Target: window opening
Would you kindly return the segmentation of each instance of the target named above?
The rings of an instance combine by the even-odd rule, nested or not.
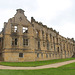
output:
[[[17,45],[17,38],[12,38],[12,43],[13,47],[15,45]]]
[[[47,50],[49,50],[49,42],[47,42]]]
[[[19,57],[23,57],[23,53],[19,53]]]
[[[39,53],[37,53],[37,58],[39,58]]]
[[[59,54],[59,46],[57,49],[57,50]]]
[[[0,41],[1,43],[1,39],[0,37]]]
[[[23,39],[23,44],[24,46],[28,46],[28,39]]]
[[[17,26],[12,26],[12,32],[17,32]]]
[[[44,41],[44,31],[42,29],[42,35]]]
[[[48,58],[48,54],[46,54],[46,58]]]
[[[23,27],[23,33],[28,33],[28,28],[27,27]]]
[[[43,40],[43,47],[45,47],[45,42]]]
[[[38,49],[40,49],[40,41],[38,41]]]

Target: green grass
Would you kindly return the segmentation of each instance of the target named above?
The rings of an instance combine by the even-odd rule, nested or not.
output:
[[[75,75],[75,63],[70,63],[72,64],[65,65],[58,68],[50,68],[46,69],[32,70],[0,70],[0,75]]]
[[[75,66],[75,63],[67,65],[67,66],[66,65],[58,68],[40,69],[39,70],[0,70],[0,75],[75,75],[75,69],[74,68],[68,68],[68,66],[70,65],[70,67],[72,67]],[[66,66],[66,67],[65,67]],[[64,67],[64,68],[63,67]]]
[[[65,59],[57,59],[44,61],[40,61],[30,62],[0,62],[0,65],[11,66],[15,66],[28,67],[38,66],[51,64],[61,62],[67,61],[75,59],[75,58],[69,58]]]
[[[66,68],[71,69],[75,69],[75,63],[71,63],[60,67],[58,68],[62,68],[65,69],[63,68],[68,69]]]

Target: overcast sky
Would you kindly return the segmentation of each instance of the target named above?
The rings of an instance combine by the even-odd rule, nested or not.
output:
[[[60,35],[63,35],[61,36],[72,38],[72,37],[75,38],[75,0],[1,0],[0,3],[0,32],[1,30],[2,29],[4,25],[3,23],[8,21],[8,19],[13,17],[15,15],[16,11],[16,9],[22,8],[21,9],[25,10],[25,15],[27,16],[28,20],[30,20],[32,16],[36,19],[36,21],[42,22],[43,24],[49,26],[47,27],[51,27],[60,33]]]

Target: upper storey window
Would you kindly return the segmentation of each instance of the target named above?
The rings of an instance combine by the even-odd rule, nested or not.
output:
[[[1,39],[0,37],[0,41],[1,43]]]
[[[48,34],[46,34],[46,40],[48,40]]]
[[[53,37],[53,43],[55,43],[55,37]]]
[[[42,36],[44,40],[44,31],[42,29]]]
[[[28,33],[28,28],[27,27],[23,27],[23,33]]]
[[[38,38],[39,36],[39,30],[36,30],[36,34]]]
[[[58,37],[57,39],[57,45],[58,43]]]
[[[17,46],[17,42],[18,42],[17,38],[12,38],[12,46]]]
[[[18,26],[12,26],[12,32],[15,32],[16,33],[18,28],[16,27]]]
[[[24,38],[23,40],[23,44],[24,46],[28,46],[28,39]]]
[[[52,34],[50,34],[50,42],[52,42]]]

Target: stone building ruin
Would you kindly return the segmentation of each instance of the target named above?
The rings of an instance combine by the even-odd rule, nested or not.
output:
[[[34,61],[47,60],[56,59],[69,58],[73,56],[75,49],[75,42],[73,38],[72,39],[68,38],[66,38],[60,35],[57,31],[52,29],[53,28],[48,28],[47,26],[42,24],[41,22],[37,22],[32,16],[31,18],[31,22],[29,21],[28,20],[26,16],[24,14],[24,10],[20,9],[17,9],[17,11],[15,15],[13,15],[15,16],[11,18],[7,21],[9,22],[4,22],[4,27],[2,31],[0,33],[0,61],[13,62],[19,62]]]

